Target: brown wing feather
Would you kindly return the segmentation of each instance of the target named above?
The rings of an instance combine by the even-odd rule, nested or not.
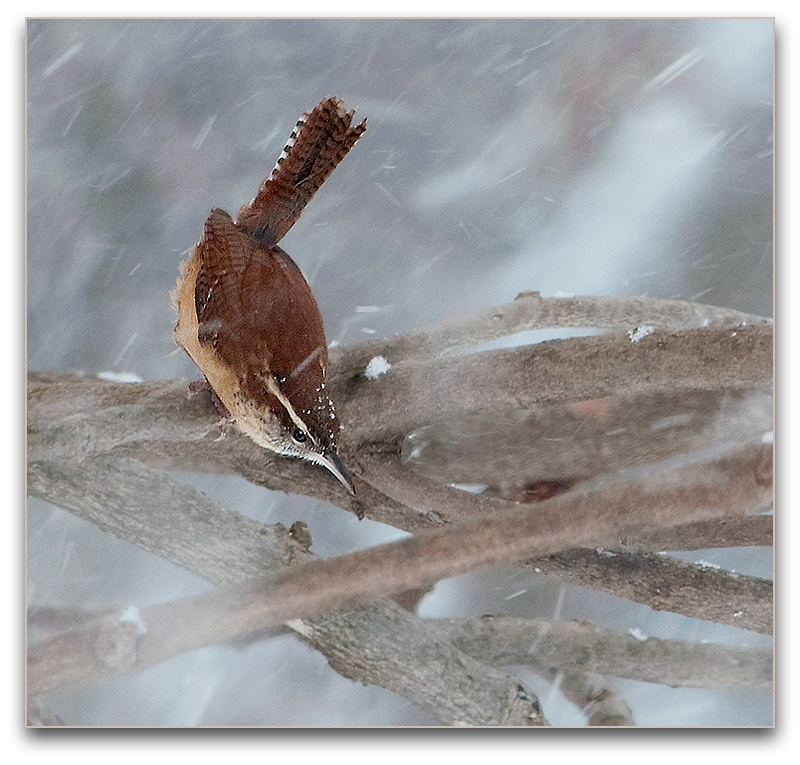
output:
[[[242,278],[250,260],[250,247],[248,242],[236,228],[230,216],[222,209],[213,209],[205,223],[203,235],[193,255],[199,260],[195,285],[195,305],[198,323],[198,340],[203,344],[211,344],[219,356],[236,370],[241,369],[245,360],[238,355],[232,330],[238,323],[243,309],[241,295]]]
[[[277,243],[299,218],[305,206],[366,129],[366,120],[352,127],[353,111],[346,111],[343,103],[332,96],[324,100],[300,118],[272,173],[264,182],[252,202],[243,206],[237,217],[237,225],[272,244]]]
[[[205,345],[210,344],[221,361],[235,369],[244,393],[253,400],[270,407],[289,425],[291,421],[277,401],[265,388],[264,374],[271,374],[295,410],[325,440],[335,444],[338,425],[323,384],[328,358],[322,319],[314,297],[300,270],[287,254],[277,246],[269,246],[240,229],[224,211],[215,209],[208,218],[196,254],[200,261],[195,288],[195,304],[198,321],[198,340]]]

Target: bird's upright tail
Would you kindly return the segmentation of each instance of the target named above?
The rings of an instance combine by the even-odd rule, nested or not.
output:
[[[335,97],[328,97],[300,117],[271,174],[262,184],[255,198],[240,209],[235,223],[253,236],[266,239],[271,243],[277,243],[299,218],[305,206],[366,129],[366,120],[352,126],[354,111],[346,111],[344,103]]]

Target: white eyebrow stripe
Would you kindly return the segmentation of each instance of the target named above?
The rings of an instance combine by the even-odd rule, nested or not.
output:
[[[268,391],[274,395],[285,409],[296,426],[309,437],[312,437],[306,425],[297,414],[288,399],[280,390],[275,380],[271,374],[265,375],[265,383]]]

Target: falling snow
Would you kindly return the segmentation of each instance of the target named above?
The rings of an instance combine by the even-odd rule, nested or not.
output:
[[[562,297],[621,294],[696,300],[766,315],[772,312],[772,21],[765,19],[613,20],[232,20],[30,19],[27,30],[27,356],[30,369],[81,372],[116,383],[197,378],[197,369],[173,343],[169,299],[180,262],[200,236],[208,210],[218,205],[232,214],[257,191],[301,113],[327,93],[339,94],[370,124],[368,134],[319,192],[283,244],[305,273],[321,308],[333,368],[342,349],[508,302],[525,289]],[[76,691],[54,708],[68,724],[237,725],[256,709],[259,723],[299,725],[437,724],[425,710],[385,691],[356,684],[331,672],[324,659],[296,640],[277,638],[236,651],[208,648],[163,664],[146,682],[134,677]],[[44,603],[161,602],[199,592],[206,586],[190,574],[98,532],[66,512],[30,497],[27,517],[29,594]],[[621,632],[637,620],[655,635],[726,642],[730,629],[633,605],[608,609],[608,597],[537,575],[545,590],[537,597],[521,569],[509,568],[502,587],[494,588],[496,571],[441,582],[423,602],[431,618],[505,612],[523,618],[594,618]],[[358,521],[320,501],[281,495],[227,476],[184,477],[223,505],[270,525],[304,519],[312,528],[315,551],[326,558],[403,535],[381,524]],[[771,723],[771,696],[765,693],[740,706],[724,694],[694,690],[701,702],[685,706],[672,691],[654,688],[636,699],[635,718],[661,725],[726,725]],[[434,454],[436,446],[419,425],[419,438],[404,440],[404,461]],[[545,709],[551,722],[572,721],[569,703],[554,693]],[[370,381],[390,372],[391,363],[377,355],[363,372]],[[637,344],[655,330],[641,325],[627,334]],[[771,563],[768,549],[749,550],[755,561]],[[461,491],[486,489],[461,475]],[[123,618],[139,625],[135,609]],[[308,623],[291,624],[302,635]]]
[[[694,49],[681,56],[675,61],[663,70],[646,85],[646,90],[656,90],[664,87],[696,65],[706,56],[706,52],[701,49]]]

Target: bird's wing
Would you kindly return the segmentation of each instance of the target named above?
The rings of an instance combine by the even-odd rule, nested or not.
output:
[[[241,230],[223,210],[214,209],[206,222],[203,235],[193,254],[198,260],[194,293],[200,344],[212,349],[217,360],[235,373],[247,395],[256,405],[276,407],[268,375],[303,420],[317,422],[317,431],[326,434],[327,441],[334,444],[338,427],[324,383],[328,355],[321,315],[312,293],[300,270],[287,254],[275,245],[269,247]]]

